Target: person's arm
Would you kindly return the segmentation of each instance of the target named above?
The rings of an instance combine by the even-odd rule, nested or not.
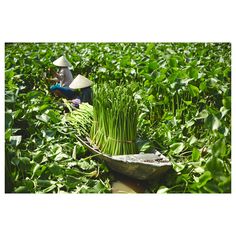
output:
[[[53,76],[59,79],[60,81],[62,78],[62,74],[55,72],[53,69],[49,68],[48,70],[52,75]]]
[[[63,80],[64,76],[63,72],[58,72],[60,73],[55,72],[53,69],[49,68],[48,70],[54,78],[48,79],[51,81],[61,82]]]

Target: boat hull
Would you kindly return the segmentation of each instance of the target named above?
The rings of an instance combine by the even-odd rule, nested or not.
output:
[[[94,146],[92,146],[89,139],[85,140],[78,136],[80,142],[88,149],[93,153],[96,154],[98,158],[106,162],[109,168],[117,172],[138,180],[148,180],[160,178],[166,172],[171,169],[172,165],[170,161],[163,155],[159,152],[153,153],[145,153],[126,155],[122,155],[112,156],[102,153],[99,149]]]

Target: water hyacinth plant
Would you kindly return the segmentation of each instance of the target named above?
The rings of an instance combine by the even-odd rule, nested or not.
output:
[[[137,132],[137,126],[138,110],[136,102],[135,102],[132,90],[129,86],[125,85],[116,86],[113,84],[104,83],[94,87],[94,97],[93,101],[94,111],[94,119],[91,131],[91,138],[94,143],[105,153],[113,155],[132,154],[137,152],[136,144]]]

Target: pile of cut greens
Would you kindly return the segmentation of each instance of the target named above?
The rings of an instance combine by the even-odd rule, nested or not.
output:
[[[137,153],[136,141],[137,137],[137,126],[138,108],[135,100],[133,94],[132,90],[127,84],[116,86],[113,84],[104,83],[94,88],[94,100],[93,104],[94,110],[94,116],[93,125],[91,131],[91,137],[93,141],[104,153],[112,155],[116,155],[131,154]]]

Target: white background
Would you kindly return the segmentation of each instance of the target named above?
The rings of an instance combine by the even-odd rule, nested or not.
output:
[[[235,62],[235,8],[230,0],[219,1],[201,0],[196,1],[186,0],[176,0],[154,1],[150,0],[140,1],[118,0],[120,1],[96,0],[77,1],[69,0],[43,0],[39,1],[27,0],[16,1],[10,0],[5,1],[1,0],[0,5],[0,93],[1,118],[0,129],[1,133],[0,146],[1,150],[0,161],[0,235],[7,235],[95,235],[157,235],[161,234],[170,235],[232,235],[235,231],[235,173],[234,149],[235,137],[233,132],[232,139],[233,178],[232,185],[232,194],[177,194],[165,195],[145,194],[131,195],[91,194],[69,195],[4,194],[4,42],[118,42],[122,41],[149,42],[232,42],[232,71],[234,76]],[[232,120],[234,119],[235,109],[235,97],[232,91],[233,98],[232,109]],[[232,87],[234,92],[234,82],[232,78]]]

